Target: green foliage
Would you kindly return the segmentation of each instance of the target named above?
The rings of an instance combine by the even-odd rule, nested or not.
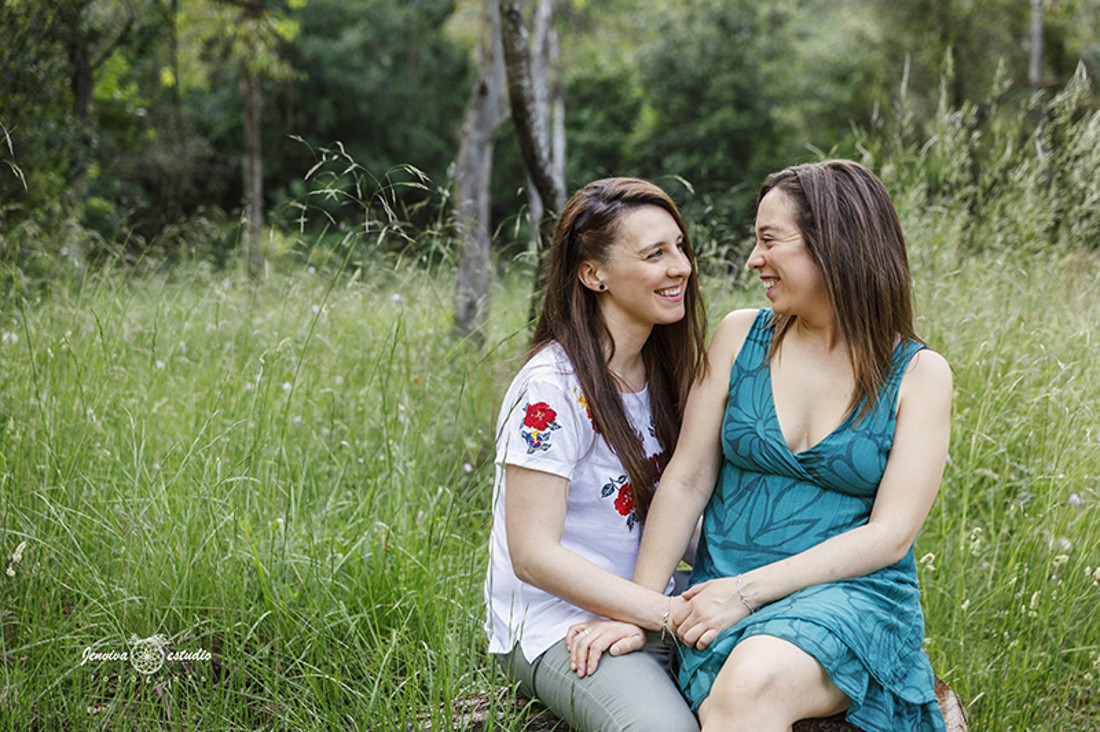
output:
[[[979,106],[968,102],[954,108],[948,100],[949,77],[945,77],[938,113],[925,130],[917,129],[906,115],[907,97],[899,97],[898,106],[903,110],[889,127],[857,133],[856,145],[869,162],[882,161],[882,174],[888,186],[914,197],[912,204],[935,214],[945,212],[960,222],[956,235],[965,249],[1007,252],[1063,251],[1079,246],[1100,249],[1100,196],[1100,114],[1093,105],[1093,91],[1082,67],[1066,86],[1048,99],[1036,96],[1028,108],[999,107],[995,90],[990,102]]]
[[[782,9],[765,7],[757,3],[698,0],[658,16],[654,32],[655,44],[640,60],[646,109],[633,133],[637,153],[645,162],[649,177],[670,173],[686,177],[702,192],[722,195],[741,182],[758,180],[777,165],[779,154],[792,129],[773,113],[776,103],[789,95],[788,74],[779,64],[760,63],[766,59],[782,59],[790,50],[783,35],[771,31],[787,22]]]
[[[0,227],[20,216],[61,196],[66,190],[66,175],[81,141],[81,125],[73,118],[65,49],[72,33],[74,2],[65,0],[57,3],[7,2],[0,5],[0,121],[5,133],[7,152],[24,174],[24,179],[6,174],[0,177]]]
[[[445,181],[447,168],[454,159],[469,84],[467,54],[443,31],[454,5],[448,0],[398,4],[382,0],[351,4],[329,0],[313,0],[296,16],[301,24],[301,36],[288,51],[288,61],[302,73],[298,79],[273,90],[274,133],[265,142],[271,152],[267,175],[284,186],[314,165],[306,150],[286,137],[291,134],[319,147],[329,147],[339,141],[353,160],[376,175],[404,164],[416,166],[434,180]]]
[[[24,174],[0,176],[0,217],[6,227],[27,219],[56,217],[58,208],[96,230],[110,247],[122,243],[131,251],[181,246],[173,235],[202,209],[213,219],[236,219],[242,196],[239,72],[245,54],[263,74],[265,191],[276,209],[301,198],[308,185],[300,179],[315,161],[308,148],[331,148],[338,139],[353,158],[376,177],[409,163],[443,186],[453,157],[471,82],[472,3],[449,0],[338,2],[331,0],[266,0],[255,23],[238,23],[241,8],[220,0],[168,3],[151,0],[17,0],[0,7],[0,124],[10,137],[6,171]],[[1027,6],[1002,0],[885,3],[878,0],[805,0],[656,2],[562,2],[559,28],[566,95],[568,188],[602,175],[680,176],[692,186],[683,203],[725,263],[738,258],[752,195],[765,172],[823,154],[856,154],[856,145],[868,143],[853,128],[874,131],[890,121],[898,79],[905,75],[905,124],[922,136],[939,117],[942,98],[952,110],[976,104],[970,127],[986,147],[992,124],[1004,125],[1026,101]],[[1051,90],[1065,83],[1079,61],[1095,82],[1099,58],[1095,3],[1071,0],[1046,5],[1044,81]],[[505,258],[518,254],[525,239],[518,214],[526,175],[508,127],[499,132],[495,169],[493,218]],[[421,210],[418,227],[434,226],[423,191],[402,190],[403,205]],[[295,227],[279,210],[271,221],[283,237]],[[994,77],[1004,82],[990,102],[986,90]],[[1082,110],[1097,108],[1094,92],[1081,99]]]

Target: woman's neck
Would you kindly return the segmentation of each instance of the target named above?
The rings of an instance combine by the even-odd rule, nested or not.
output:
[[[615,340],[613,354],[610,343],[605,346],[605,355],[611,355],[607,362],[608,368],[621,391],[629,393],[640,392],[645,388],[647,377],[642,351],[646,339],[640,340],[621,337]]]
[[[837,348],[844,346],[834,317],[816,317],[801,315],[795,318],[787,335],[793,335],[801,340],[811,343],[827,352],[831,352]]]

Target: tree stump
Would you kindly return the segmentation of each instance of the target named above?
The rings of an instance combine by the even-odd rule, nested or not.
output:
[[[935,677],[935,692],[938,705],[944,718],[947,732],[968,732],[969,728],[967,715],[957,694],[940,678]],[[845,721],[843,714],[827,718],[802,720],[793,725],[793,732],[861,732],[859,728]]]

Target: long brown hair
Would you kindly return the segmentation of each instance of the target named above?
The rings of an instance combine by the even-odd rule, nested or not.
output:
[[[658,467],[651,464],[628,421],[616,381],[609,370],[605,348],[615,344],[597,306],[597,295],[580,282],[577,271],[585,260],[605,262],[611,245],[619,238],[622,216],[644,206],[656,206],[670,213],[683,235],[683,251],[693,266],[684,291],[685,317],[676,323],[655,325],[642,350],[657,439],[668,454],[676,445],[688,392],[704,364],[706,317],[694,264],[694,255],[686,228],[674,202],[662,189],[647,181],[630,178],[609,178],[591,182],[573,195],[559,215],[548,259],[545,293],[536,327],[526,356],[530,357],[553,341],[559,342],[570,359],[586,399],[594,426],[622,462],[634,491],[635,507],[639,520],[644,521],[658,477]]]
[[[857,385],[848,412],[858,409],[860,420],[873,409],[877,395],[889,375],[894,349],[901,338],[917,339],[912,322],[911,281],[903,233],[893,202],[881,181],[868,168],[849,160],[832,160],[790,167],[767,177],[759,192],[756,205],[774,188],[786,192],[797,209],[796,221],[805,242],[824,279],[830,302],[836,315],[840,337],[846,342]],[[775,333],[768,356],[771,360],[796,316],[776,314]]]

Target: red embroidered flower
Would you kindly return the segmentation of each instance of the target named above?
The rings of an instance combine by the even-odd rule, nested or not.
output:
[[[634,492],[631,484],[627,482],[620,487],[619,492],[614,504],[616,509],[621,515],[626,516],[634,510]]]
[[[661,452],[648,457],[648,461],[653,469],[655,478],[659,479],[668,462],[665,451]]]
[[[524,422],[525,426],[538,430],[547,430],[556,419],[556,413],[546,402],[539,402],[537,403],[528,405]]]

